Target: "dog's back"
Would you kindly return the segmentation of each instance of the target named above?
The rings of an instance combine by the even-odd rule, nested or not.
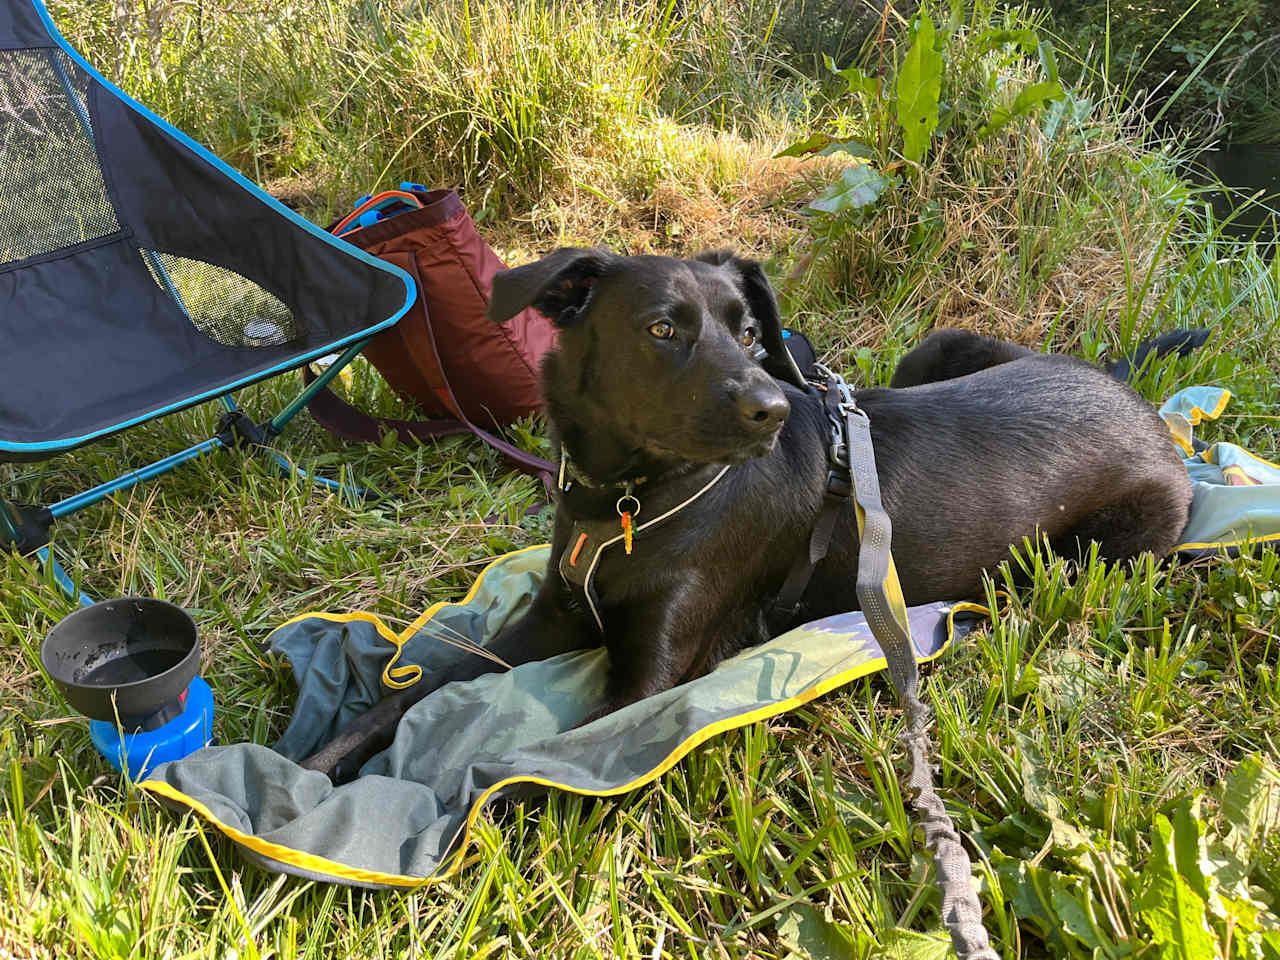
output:
[[[1077,555],[1081,545],[1097,539],[1102,557],[1122,561],[1148,549],[1161,557],[1175,545],[1187,518],[1191,497],[1190,481],[1161,418],[1139,394],[1090,364],[1064,356],[1034,354],[961,377],[903,389],[860,390],[855,397],[870,419],[884,503],[895,523],[893,550],[910,602],[970,596],[978,589],[977,571],[995,566],[1025,537],[1041,534],[1064,555]]]

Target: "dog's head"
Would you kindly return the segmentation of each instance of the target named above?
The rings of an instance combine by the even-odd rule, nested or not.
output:
[[[718,250],[689,260],[652,256],[620,257],[601,249],[559,249],[541,260],[496,275],[489,314],[498,323],[531,305],[559,327],[559,345],[543,363],[544,386],[552,418],[558,422],[582,410],[596,427],[607,428],[615,440],[659,461],[738,462],[770,452],[791,409],[786,396],[757,357],[761,345],[770,370],[803,388],[804,382],[784,346],[776,300],[758,264]]]

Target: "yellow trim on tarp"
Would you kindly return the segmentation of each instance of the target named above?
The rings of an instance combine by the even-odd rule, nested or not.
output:
[[[711,724],[691,734],[652,770],[623,785],[597,792],[531,775],[507,777],[485,790],[469,811],[457,849],[448,863],[429,876],[419,877],[384,873],[357,868],[249,835],[219,820],[208,807],[162,780],[144,780],[136,786],[182,805],[202,816],[230,839],[267,858],[314,873],[356,882],[398,887],[415,887],[440,882],[457,872],[470,845],[473,826],[484,806],[497,791],[516,784],[532,784],[587,796],[605,797],[618,795],[655,781],[699,745],[719,734],[788,712],[859,678],[886,669],[888,660],[881,656],[822,681],[791,697]],[[981,604],[963,602],[952,605],[948,613],[946,642],[934,653],[916,663],[932,662],[948,650],[954,641],[954,616],[963,611],[990,617],[990,610]],[[463,601],[436,603],[404,632],[414,632],[443,606],[462,606],[471,600],[485,574],[505,559],[545,545],[507,553],[486,566]],[[297,616],[286,623],[294,623],[313,615],[337,622],[360,620],[374,623],[385,637],[381,621],[369,614],[322,614]]]
[[[1274,463],[1243,448],[1238,448],[1243,453],[1251,459],[1273,469],[1280,470],[1280,463]]]
[[[1171,549],[1170,554],[1185,550],[1211,549],[1240,546],[1255,543],[1264,543],[1280,541],[1280,533],[1242,538],[1232,541],[1190,542],[1177,545]]]
[[[469,811],[461,842],[451,862],[443,872],[424,879],[424,883],[443,880],[457,871],[470,844],[470,836],[475,821],[491,796],[504,787],[522,783],[530,783],[587,796],[602,797],[615,796],[648,784],[659,778],[694,749],[715,736],[790,711],[861,677],[886,669],[888,665],[887,658],[879,657],[828,679],[789,698],[711,724],[695,732],[680,744],[657,766],[632,781],[616,787],[598,791],[582,789],[533,776],[514,776],[498,782],[485,791]],[[949,649],[954,639],[954,607],[947,620],[947,642],[937,651],[926,658],[917,658],[917,664],[934,661]],[[966,604],[967,609],[989,615],[987,608],[974,604]]]
[[[1224,387],[1212,412],[1207,413],[1197,405],[1193,405],[1188,414],[1184,414],[1185,418],[1194,426],[1198,425],[1206,419],[1215,420],[1222,414],[1232,397],[1231,392]]]
[[[355,882],[393,886],[418,886],[423,879],[356,868],[316,855],[290,848],[241,831],[219,820],[207,806],[163,781],[147,780],[136,784],[139,788],[166,798],[196,812],[232,840],[261,855],[314,873],[337,877]]]
[[[1165,418],[1166,423],[1170,431],[1170,437],[1186,457],[1193,457],[1195,453],[1194,445],[1191,440],[1191,426],[1180,414],[1174,413],[1169,417],[1177,417],[1182,424],[1186,424],[1185,430],[1181,430],[1180,426],[1176,420]]]
[[[1235,444],[1229,444],[1232,448],[1250,460],[1275,470],[1280,470],[1280,464],[1274,463],[1249,451]],[[1199,455],[1207,463],[1217,465],[1217,452],[1218,444],[1214,443]]]
[[[1189,411],[1171,410],[1161,415],[1170,431],[1171,437],[1187,457],[1194,457],[1196,452],[1191,439],[1191,428],[1198,425],[1207,419],[1216,420],[1222,413],[1232,398],[1232,393],[1223,387],[1213,410],[1209,413],[1194,403]],[[1179,422],[1186,425],[1185,431],[1180,429]]]
[[[337,623],[364,622],[373,625],[379,635],[395,648],[395,652],[384,668],[381,681],[390,688],[398,690],[410,687],[422,677],[423,671],[419,665],[413,664],[395,667],[404,646],[419,630],[427,622],[443,608],[451,606],[464,606],[472,601],[489,571],[505,560],[532,551],[546,548],[550,544],[538,544],[506,553],[496,558],[484,567],[464,597],[458,601],[439,601],[429,607],[402,631],[398,633],[384,623],[378,616],[364,611],[341,614],[325,612],[311,612],[298,615],[282,623],[269,634],[263,644],[268,644],[275,632],[307,619],[319,619]],[[412,680],[404,679],[411,676]]]

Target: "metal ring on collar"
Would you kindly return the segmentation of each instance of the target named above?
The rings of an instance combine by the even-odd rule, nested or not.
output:
[[[640,501],[633,494],[625,494],[618,499],[616,506],[617,511],[620,517],[628,511],[633,519],[638,517],[641,509]],[[629,511],[624,510],[623,503],[628,500],[634,503],[634,509]]]

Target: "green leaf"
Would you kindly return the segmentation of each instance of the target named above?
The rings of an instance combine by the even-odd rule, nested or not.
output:
[[[1018,919],[1036,932],[1048,945],[1058,948],[1060,955],[1068,950],[1068,942],[1063,935],[1063,924],[1051,907],[1052,899],[1045,887],[1045,875],[1048,871],[1004,854],[997,848],[993,848],[989,859],[996,872],[1003,893]]]
[[[808,209],[821,213],[836,214],[859,211],[875,203],[890,184],[890,180],[869,165],[863,164],[842,170],[841,178],[808,205]]]
[[[1061,804],[1050,788],[1046,776],[1046,765],[1038,748],[1030,738],[1020,732],[1015,732],[1015,741],[1018,747],[1018,761],[1023,783],[1023,798],[1031,807],[1051,820],[1061,817]]]
[[[944,931],[928,933],[921,933],[898,928],[885,932],[883,948],[876,956],[885,960],[946,960],[954,955],[950,936]]]
[[[1280,770],[1256,754],[1243,760],[1223,783],[1221,790],[1222,815],[1228,828],[1225,844],[1239,859],[1249,862],[1256,851],[1255,839],[1260,832],[1269,832],[1280,829]]]
[[[1050,651],[1045,654],[1040,679],[1040,694],[1046,705],[1057,712],[1068,713],[1089,703],[1095,690],[1109,682],[1109,675],[1077,651],[1064,650],[1059,652]]]
[[[1052,82],[1057,82],[1059,78],[1055,48],[1051,41],[1046,40],[1039,43],[1038,50],[1042,68],[1047,79]]]
[[[1020,90],[1013,103],[1009,108],[999,107],[993,111],[989,122],[980,132],[984,135],[988,135],[998,130],[1016,118],[1027,115],[1044,103],[1062,99],[1066,96],[1060,83],[1055,80],[1030,84]]]
[[[1262,945],[1265,945],[1268,951],[1265,955],[1270,958],[1280,957],[1280,931],[1274,930],[1267,930],[1255,935]]]
[[[830,156],[840,152],[865,159],[873,159],[876,153],[867,145],[853,139],[838,140],[824,133],[816,132],[807,138],[792,144],[775,154],[772,158],[787,157],[798,157],[816,153],[823,156]]]
[[[1237,935],[1251,933],[1269,932],[1273,934],[1280,934],[1280,920],[1264,906],[1253,900],[1246,897],[1237,899],[1219,897],[1218,901],[1221,917],[1233,928]]]
[[[1082,854],[1086,854],[1096,849],[1093,839],[1083,830],[1059,818],[1052,818],[1050,833],[1055,851],[1059,856],[1078,864]]]
[[[1144,890],[1136,905],[1139,914],[1151,930],[1154,943],[1168,948],[1163,956],[1183,960],[1200,960],[1217,955],[1215,940],[1208,926],[1205,902],[1198,896],[1186,879],[1176,871],[1173,844],[1173,827],[1164,815],[1157,815],[1153,830],[1151,857],[1143,874]]]
[[[1185,878],[1198,897],[1208,905],[1211,897],[1209,880],[1205,870],[1207,864],[1204,837],[1206,825],[1199,815],[1199,798],[1194,796],[1180,798],[1174,810],[1173,823],[1173,847],[1177,872]]]
[[[859,69],[854,67],[839,69],[829,54],[823,54],[824,64],[830,72],[842,78],[846,81],[848,92],[855,94],[862,94],[873,97],[877,97],[879,93],[879,86],[876,78],[869,76]]]
[[[825,133],[816,132],[807,138],[794,143],[774,154],[772,158],[789,157],[798,157],[814,153],[824,149],[836,141]]]
[[[1090,886],[1082,879],[1046,871],[1049,882],[1050,903],[1060,922],[1063,930],[1073,936],[1091,950],[1106,949],[1115,945],[1100,932]]]
[[[898,120],[904,136],[904,158],[916,164],[924,157],[931,135],[938,125],[943,56],[935,47],[935,28],[927,14],[922,13],[913,41],[905,57],[897,78],[897,104]]]
[[[780,942],[792,951],[793,955],[808,960],[843,960],[853,954],[854,940],[852,932],[845,927],[834,922],[811,904],[800,902],[782,911],[776,920],[775,927]]]
[[[1061,99],[1066,95],[1059,81],[1054,80],[1030,84],[1023,88],[1016,97],[1012,108],[1014,116],[1021,116],[1046,102]]]
[[[1040,42],[1038,34],[1033,29],[991,29],[981,33],[977,39],[977,48],[979,52],[985,52],[1007,44],[1016,45],[1024,52],[1029,54],[1037,49]]]

